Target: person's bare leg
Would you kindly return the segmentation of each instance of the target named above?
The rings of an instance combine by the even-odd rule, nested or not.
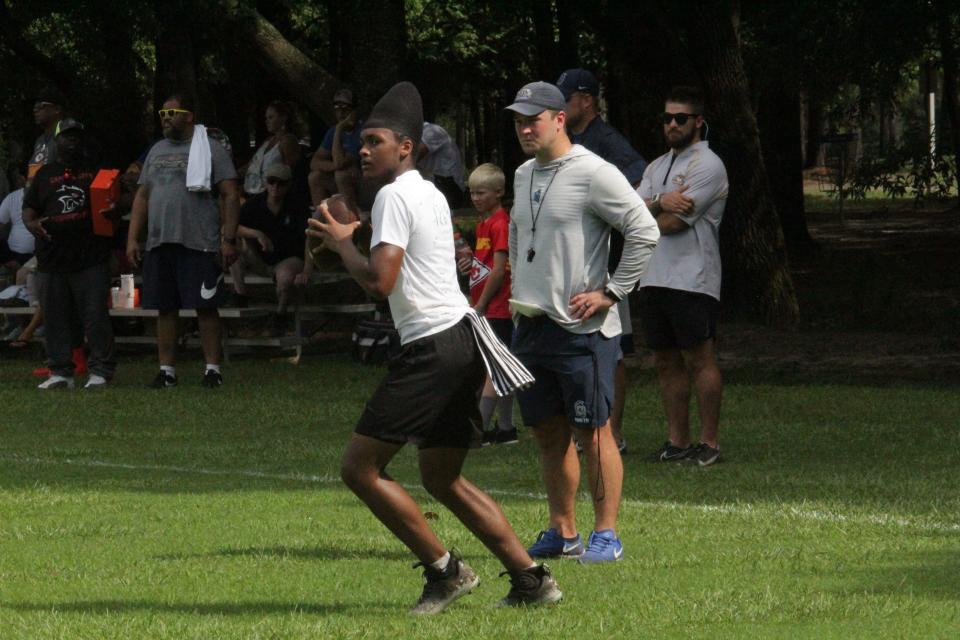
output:
[[[717,365],[714,350],[714,340],[711,339],[684,352],[691,374],[692,382],[696,393],[701,427],[700,441],[715,449],[719,448],[718,443],[719,422],[722,393],[722,376]]]
[[[22,330],[17,339],[17,341],[28,342],[32,339],[35,332],[39,326],[43,323],[44,315],[41,307],[37,306],[34,313],[31,317],[29,323]]]
[[[178,329],[178,311],[168,311],[159,313],[157,320],[157,339],[159,363],[162,366],[174,366],[176,358],[176,344]]]
[[[358,434],[353,434],[342,459],[341,476],[347,487],[366,504],[376,518],[382,523],[422,562],[427,565],[438,560],[446,553],[446,549],[431,529],[420,508],[407,491],[386,473],[385,467],[403,445],[388,443]]]
[[[655,351],[654,357],[658,375],[661,395],[668,424],[670,442],[677,447],[684,448],[690,446],[689,421],[689,408],[690,386],[682,354],[678,349]]]
[[[329,186],[332,181],[329,174],[319,171],[313,170],[308,173],[308,185],[311,196],[311,203],[315,206],[319,206],[322,201],[333,194]]]
[[[580,466],[575,447],[571,444],[571,431],[565,416],[555,416],[535,426],[533,430],[538,449],[550,514],[549,527],[556,529],[560,535],[566,538],[574,537],[577,532],[575,520],[575,500],[580,474]]]
[[[623,464],[613,437],[609,420],[603,427],[596,429],[573,428],[574,433],[583,446],[584,460],[590,485],[589,489],[593,500],[595,522],[594,531],[609,529],[616,531],[616,526],[621,497],[623,478]]]
[[[303,271],[303,260],[298,257],[294,256],[285,259],[276,265],[274,275],[276,282],[276,293],[278,301],[277,313],[281,314],[286,313],[289,303],[296,275]]]
[[[219,365],[221,360],[222,343],[221,342],[221,323],[219,315],[216,309],[197,309],[197,318],[202,350],[207,364]]]
[[[625,356],[617,362],[614,375],[614,399],[611,414],[611,428],[614,441],[618,443],[623,439],[622,425],[625,406],[626,380],[626,373]]]
[[[467,449],[439,448],[419,450],[419,465],[423,484],[429,493],[448,508],[503,564],[508,571],[530,568],[534,563],[522,544],[496,501],[461,475],[462,465],[467,453]]]
[[[239,296],[247,296],[248,290],[245,281],[245,274],[247,270],[247,264],[246,255],[249,250],[246,239],[240,239],[239,255],[238,258],[229,268],[230,273],[233,280],[234,291]]]

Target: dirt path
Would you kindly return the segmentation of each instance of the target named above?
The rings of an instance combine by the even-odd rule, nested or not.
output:
[[[960,386],[960,210],[907,208],[848,214],[846,224],[841,225],[831,215],[810,219],[810,231],[820,248],[816,254],[791,266],[803,317],[797,331],[781,331],[744,323],[722,323],[718,345],[719,360],[725,370],[748,368],[774,375],[836,381],[865,380],[886,384],[919,383]],[[642,351],[637,367],[652,368],[650,355]]]

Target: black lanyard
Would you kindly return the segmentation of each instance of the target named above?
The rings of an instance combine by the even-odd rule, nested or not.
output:
[[[563,164],[561,161],[554,170],[553,174],[544,189],[542,196],[538,196],[538,206],[535,214],[533,210],[533,182],[536,169],[532,167],[528,196],[530,205],[531,225],[531,239],[526,258],[527,262],[532,262],[536,253],[533,247],[535,238],[536,226],[544,202],[549,189],[556,176]]]

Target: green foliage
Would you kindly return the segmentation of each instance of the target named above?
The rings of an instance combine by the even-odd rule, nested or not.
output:
[[[880,190],[887,198],[911,197],[917,205],[929,199],[944,200],[956,195],[955,186],[956,174],[956,157],[948,154],[938,154],[932,158],[929,154],[918,155],[906,154],[901,151],[882,161],[873,163],[865,162],[857,168],[847,189],[847,196],[859,199],[865,198],[868,191],[872,189]]]

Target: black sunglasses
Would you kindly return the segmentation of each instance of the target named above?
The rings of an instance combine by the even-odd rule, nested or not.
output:
[[[689,118],[696,118],[701,114],[687,113],[676,113],[664,112],[661,117],[663,125],[669,125],[674,119],[679,126],[684,126],[687,122]]]

